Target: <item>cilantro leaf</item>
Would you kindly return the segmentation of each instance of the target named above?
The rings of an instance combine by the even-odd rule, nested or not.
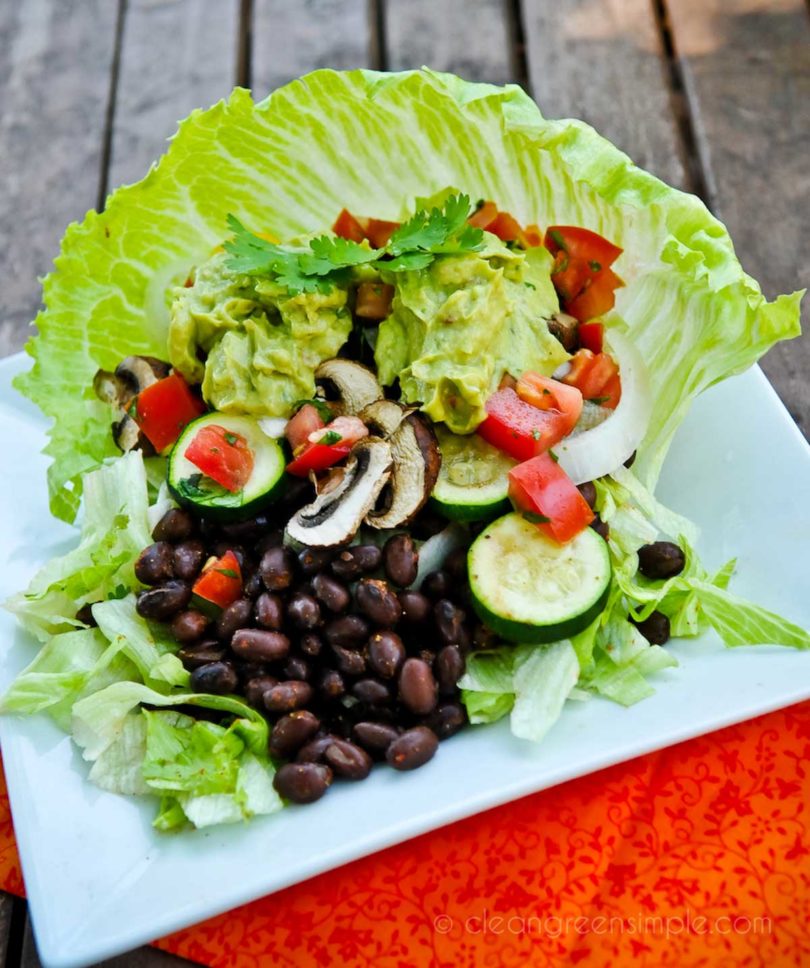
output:
[[[536,524],[545,524],[550,523],[551,519],[544,515],[538,513],[527,511],[522,512],[522,517],[528,522]]]

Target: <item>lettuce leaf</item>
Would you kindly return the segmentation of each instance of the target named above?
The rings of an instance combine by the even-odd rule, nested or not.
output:
[[[697,392],[749,366],[776,341],[799,335],[799,292],[767,303],[755,281],[742,271],[725,228],[697,198],[672,189],[637,167],[621,152],[581,121],[548,121],[519,87],[476,84],[425,69],[397,74],[319,70],[280,89],[257,105],[239,88],[226,100],[183,121],[166,155],[140,182],[114,192],[103,213],[90,212],[82,223],[69,226],[53,271],[44,281],[44,309],[36,320],[40,334],[27,344],[35,365],[16,385],[54,420],[46,452],[54,459],[48,474],[53,514],[71,521],[77,512],[84,474],[115,453],[107,408],[93,399],[92,377],[99,365],[109,369],[130,352],[165,357],[169,290],[226,237],[228,212],[250,227],[282,239],[325,229],[343,206],[388,220],[402,216],[417,196],[429,196],[452,184],[473,198],[491,198],[523,222],[580,224],[598,231],[625,248],[616,268],[628,284],[617,293],[617,308],[652,371],[655,412],[635,466],[645,485],[654,484],[671,438]]]

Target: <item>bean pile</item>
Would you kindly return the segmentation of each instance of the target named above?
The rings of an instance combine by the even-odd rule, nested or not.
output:
[[[409,587],[417,576],[418,554],[411,535],[396,534],[381,548],[370,543],[335,549],[304,548],[297,554],[282,544],[283,532],[263,516],[239,524],[218,526],[196,520],[186,510],[170,509],[154,529],[154,543],[143,550],[135,565],[136,576],[147,588],[138,594],[137,609],[144,618],[169,623],[195,692],[242,695],[271,722],[270,752],[275,760],[287,761],[277,769],[274,782],[279,794],[296,803],[314,802],[324,794],[334,778],[357,780],[367,777],[375,760],[384,760],[397,770],[413,770],[432,758],[439,743],[465,725],[466,716],[457,685],[470,647],[489,645],[489,633],[470,619],[465,548],[449,556],[442,570],[428,574],[418,591]],[[243,594],[214,619],[192,606],[192,585],[209,557],[223,554],[230,549],[241,563]]]

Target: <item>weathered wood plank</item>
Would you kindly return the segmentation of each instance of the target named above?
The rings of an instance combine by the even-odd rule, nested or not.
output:
[[[9,942],[12,919],[12,912],[15,898],[11,895],[0,891],[0,963],[5,965],[7,962],[9,947]]]
[[[297,0],[296,4],[285,0],[253,0],[253,39],[251,56],[252,72],[251,85],[257,100],[301,74],[322,67],[347,69],[371,66],[372,34],[370,6],[366,0]]]
[[[505,0],[444,0],[440,3],[430,0],[385,0],[385,18],[388,67],[392,70],[419,68],[424,65],[439,70],[450,71],[470,80],[503,84],[513,80],[513,61]]]
[[[176,130],[177,122],[197,107],[205,107],[228,95],[236,82],[239,29],[239,0],[129,0],[124,20],[112,136],[108,184],[111,189],[122,183],[135,181],[145,175],[151,162],[165,151],[167,140]]]
[[[98,963],[91,968],[191,968],[195,964],[155,948],[146,946]],[[26,927],[20,964],[20,968],[43,968],[37,953],[30,921]]]
[[[599,4],[570,0],[523,0],[523,17],[529,78],[534,96],[547,117],[575,117],[586,121],[627,153],[636,163],[677,187],[692,188],[687,179],[685,161],[675,113],[677,105],[670,86],[668,67],[651,0],[605,0]]]
[[[83,216],[97,201],[111,71],[114,55],[117,4],[111,0],[29,0],[0,3],[0,149],[3,177],[0,181],[0,279],[0,357],[20,348],[28,336],[27,326],[40,304],[39,277],[48,271],[67,223]]]
[[[810,19],[804,0],[768,0],[754,5],[747,0],[667,0],[674,43],[692,113],[697,145],[705,169],[711,204],[729,228],[743,267],[760,282],[768,297],[809,285],[808,258],[810,251]],[[810,332],[799,339],[774,348],[764,359],[764,369],[805,435],[810,434]],[[810,308],[805,300],[804,326],[810,329]]]

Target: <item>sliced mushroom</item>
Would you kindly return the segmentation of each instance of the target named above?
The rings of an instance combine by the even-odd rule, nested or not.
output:
[[[340,358],[334,358],[321,363],[315,371],[315,380],[326,392],[335,404],[336,415],[356,415],[369,404],[383,397],[383,393],[375,375],[370,369],[358,363]]]
[[[392,453],[388,443],[378,438],[369,437],[361,441],[353,448],[342,479],[333,489],[319,495],[313,503],[299,510],[288,523],[286,531],[288,537],[309,547],[331,547],[347,543],[356,533],[365,517],[377,500],[391,473]]]
[[[170,365],[153,357],[141,356],[128,356],[118,365],[114,373],[101,369],[95,374],[93,385],[96,396],[103,402],[113,407],[117,418],[113,424],[113,439],[122,451],[126,452],[133,449],[139,449],[148,454],[153,454],[154,450],[140,431],[136,423],[127,413],[134,399],[140,392],[168,375],[170,371]]]
[[[380,399],[364,407],[358,417],[368,426],[370,431],[382,437],[389,437],[396,431],[408,413],[408,409],[395,401]]]
[[[386,507],[368,512],[365,522],[378,530],[398,527],[411,521],[427,501],[435,485],[441,465],[441,453],[435,434],[426,420],[416,413],[409,413],[387,440],[391,447],[393,466],[389,485],[387,489],[388,501]]]
[[[577,341],[578,322],[576,318],[563,312],[559,312],[553,316],[547,322],[549,332],[558,339],[558,340],[568,352],[572,352],[576,349]]]
[[[152,445],[141,431],[139,426],[133,418],[125,414],[121,419],[113,423],[112,428],[113,439],[117,446],[125,453],[135,449],[141,450],[145,456],[153,456],[155,451]]]

